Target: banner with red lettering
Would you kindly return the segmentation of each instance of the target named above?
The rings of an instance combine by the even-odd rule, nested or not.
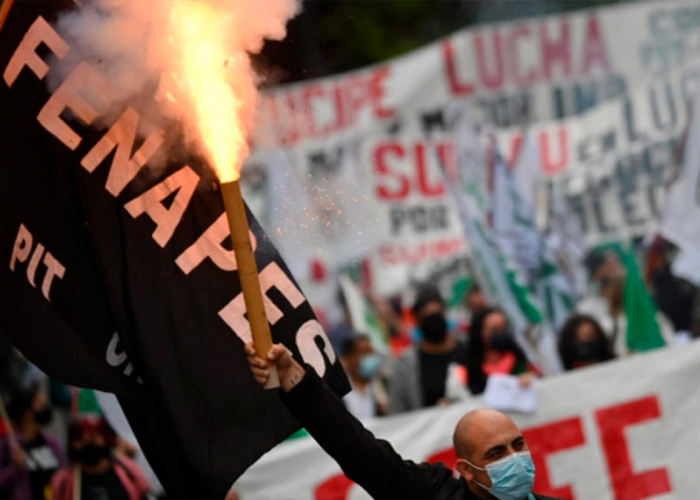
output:
[[[272,89],[263,104],[257,139],[258,146],[294,146],[310,140],[363,136],[374,125],[383,124],[415,130],[444,125],[443,108],[456,99],[473,98],[481,120],[502,127],[525,125],[537,121],[563,118],[581,113],[604,101],[618,97],[632,87],[683,65],[697,56],[700,7],[697,2],[663,0],[614,7],[591,9],[560,15],[527,19],[469,28],[401,57],[366,68],[336,76]]]
[[[316,294],[315,289],[324,290],[326,300],[333,300],[324,283],[303,278],[314,262],[320,262],[333,272],[354,261],[364,261],[365,280],[374,293],[385,296],[399,293],[411,284],[441,281],[444,289],[448,290],[467,273],[467,246],[458,216],[442,179],[440,162],[454,160],[453,140],[432,141],[417,134],[378,134],[372,139],[346,147],[327,164],[313,155],[316,145],[323,147],[323,141],[310,142],[299,147],[253,155],[253,170],[265,170],[266,188],[248,191],[251,199],[265,198],[263,203],[255,203],[277,246],[310,296],[320,298],[314,305],[323,307],[323,293]],[[303,161],[307,153],[312,162]]]
[[[382,64],[341,75],[273,89],[262,102],[254,154],[244,171],[245,197],[288,261],[300,261],[300,269],[311,269],[317,260],[332,272],[350,261],[367,260],[373,292],[385,295],[396,293],[412,282],[431,280],[465,271],[467,264],[457,234],[446,227],[455,216],[441,212],[427,157],[448,153],[451,146],[440,146],[442,152],[426,154],[428,139],[447,137],[454,129],[457,119],[449,107],[459,100],[469,101],[474,123],[495,125],[501,151],[510,158],[516,157],[526,125],[535,124],[542,170],[550,176],[570,172],[554,185],[574,208],[590,244],[649,233],[656,225],[675,145],[685,125],[684,99],[693,80],[699,75],[700,5],[685,0],[637,3],[465,29],[441,41]],[[289,217],[293,196],[281,197],[279,188],[271,183],[280,168],[299,185],[298,193],[305,195],[303,217]],[[310,295],[330,297],[325,283],[301,280]],[[275,218],[274,211],[282,205],[283,219]],[[673,74],[672,89],[663,88]],[[278,165],[281,151],[286,166]],[[389,143],[398,140],[400,151]]]
[[[667,500],[688,500],[698,498],[697,458],[700,441],[700,394],[695,387],[700,374],[700,341],[681,348],[668,348],[541,380],[537,387],[538,410],[532,415],[512,414],[523,431],[536,463],[536,492],[570,500],[612,500],[656,498]],[[235,486],[246,500],[358,500],[371,498],[359,487],[354,485],[341,474],[337,465],[309,437],[301,440],[280,445],[264,457],[241,477]],[[465,412],[483,405],[483,399],[475,398],[470,402],[445,408],[430,409],[368,422],[368,426],[376,436],[389,441],[404,458],[419,461],[443,462],[452,468],[456,459],[451,443],[454,426]]]
[[[372,290],[382,296],[396,293],[411,283],[432,280],[448,271],[464,270],[466,265],[454,264],[464,261],[467,250],[459,221],[440,174],[440,164],[450,168],[456,158],[453,134],[449,132],[426,135],[404,131],[397,133],[377,133],[370,138],[348,147],[340,146],[330,163],[319,160],[325,141],[312,141],[285,151],[286,167],[300,182],[301,190],[317,200],[329,192],[333,198],[332,209],[320,212],[323,217],[302,220],[307,233],[329,233],[332,228],[348,230],[344,236],[332,235],[318,242],[317,248],[327,255],[368,257]],[[528,129],[499,129],[483,134],[484,144],[493,136],[510,164],[522,163],[521,152],[526,133],[533,136],[534,150],[527,153],[535,164],[529,169],[541,172],[538,191],[549,185],[549,192],[566,203],[571,214],[578,218],[587,244],[592,245],[651,234],[655,229],[665,200],[666,186],[678,167],[678,146],[687,127],[689,101],[700,86],[700,62],[688,65],[614,100],[601,105],[581,116],[534,125]],[[301,248],[297,241],[282,237],[278,244],[292,253]],[[454,106],[447,116],[454,122],[461,108]],[[305,154],[316,160],[306,164],[303,159]],[[529,193],[532,199],[539,198],[539,193]],[[539,210],[548,210],[545,202]],[[479,195],[488,198],[488,191]],[[272,224],[284,227],[290,224]]]
[[[535,125],[526,132],[512,129],[499,131],[497,135],[500,147],[514,164],[519,155],[525,133],[531,134],[537,151],[531,158],[538,163],[531,168],[550,178],[551,189],[564,199],[579,221],[588,243],[592,245],[646,235],[655,231],[664,205],[667,186],[676,173],[681,157],[680,145],[688,125],[689,105],[700,88],[700,62],[694,62],[648,85],[640,86],[625,96],[601,105],[582,116]]]
[[[380,137],[365,143],[362,149],[362,156],[358,165],[364,171],[365,191],[373,201],[373,228],[369,253],[369,281],[375,293],[385,295],[396,294],[408,285],[429,282],[436,284],[446,274],[465,273],[462,263],[466,260],[466,244],[462,225],[452,198],[445,188],[439,162],[453,161],[454,151],[452,141],[437,142],[409,135],[398,137]]]

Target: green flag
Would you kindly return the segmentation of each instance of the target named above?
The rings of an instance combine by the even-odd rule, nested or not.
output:
[[[624,308],[627,321],[627,329],[626,336],[627,344],[631,351],[641,352],[665,346],[665,344],[657,318],[657,312],[655,304],[646,287],[632,249],[621,249],[620,254],[627,271],[624,295]]]
[[[93,414],[102,415],[101,409],[94,391],[90,389],[80,388],[82,389],[78,389],[77,404],[77,414]]]

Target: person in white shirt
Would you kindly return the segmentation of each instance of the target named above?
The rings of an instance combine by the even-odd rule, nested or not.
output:
[[[352,389],[343,399],[345,406],[357,419],[364,420],[386,414],[388,407],[379,376],[383,358],[373,350],[369,337],[362,335],[356,335],[346,340],[343,346],[343,364],[346,370]]]

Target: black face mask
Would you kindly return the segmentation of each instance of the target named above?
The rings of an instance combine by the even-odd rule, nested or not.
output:
[[[46,426],[51,422],[52,416],[52,409],[49,407],[47,407],[35,413],[35,420],[38,425],[42,426]]]
[[[589,362],[603,359],[603,347],[600,341],[596,340],[588,340],[590,341],[577,342],[574,347],[575,359],[582,362]]]
[[[420,329],[424,340],[430,343],[439,343],[445,340],[447,336],[447,323],[443,314],[436,312],[423,318],[420,324]]]
[[[74,450],[72,454],[74,459],[82,464],[90,466],[98,464],[101,460],[110,456],[111,450],[108,446],[98,446],[90,444],[79,450]]]
[[[496,351],[503,352],[512,352],[517,349],[517,345],[511,333],[508,329],[504,329],[493,332],[490,338],[490,347]]]

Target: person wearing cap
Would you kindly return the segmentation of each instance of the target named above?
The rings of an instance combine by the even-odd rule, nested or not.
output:
[[[419,464],[405,460],[395,452],[388,442],[377,439],[354,418],[310,366],[303,367],[294,360],[289,350],[279,344],[273,345],[266,360],[259,358],[252,343],[245,346],[251,371],[258,383],[264,384],[270,376],[268,362],[276,365],[280,379],[282,400],[298,421],[330,456],[339,464],[346,476],[361,486],[376,500],[548,500],[543,496],[533,492],[535,469],[527,444],[520,430],[508,416],[494,410],[482,409],[469,412],[458,422],[453,435],[454,448],[457,457],[456,468],[460,478],[454,477],[453,472],[441,464]]]
[[[14,441],[8,437],[0,441],[0,498],[11,500],[45,500],[50,498],[50,480],[54,473],[66,463],[65,453],[61,445],[54,439],[42,431],[42,427],[48,425],[52,416],[52,411],[48,404],[46,394],[35,388],[17,393],[9,400],[8,415],[13,425]]]
[[[148,497],[150,485],[140,468],[130,459],[114,450],[118,442],[116,434],[103,417],[89,415],[80,417],[69,426],[68,447],[68,455],[72,466],[58,471],[52,480],[53,490],[53,500],[73,500],[76,478],[80,478],[81,500],[142,500]]]

